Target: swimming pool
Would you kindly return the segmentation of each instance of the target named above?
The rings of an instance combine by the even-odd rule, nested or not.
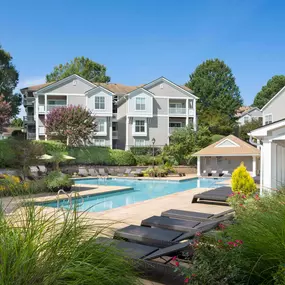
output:
[[[205,188],[214,188],[221,185],[216,183],[224,180],[222,179],[217,179],[195,178],[182,181],[158,180],[149,180],[127,179],[122,178],[98,179],[91,178],[89,179],[76,179],[74,184],[86,184],[103,185],[122,186],[131,187],[132,190],[123,191],[104,194],[92,195],[84,198],[84,203],[82,204],[80,199],[75,201],[78,203],[78,211],[99,212],[139,202],[187,190],[193,189],[198,187]],[[49,207],[57,207],[57,202],[45,202],[40,204]],[[69,204],[67,200],[60,201],[60,207],[69,208]]]

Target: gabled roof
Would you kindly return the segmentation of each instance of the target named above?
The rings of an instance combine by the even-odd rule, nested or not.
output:
[[[253,146],[233,135],[228,135],[230,136],[225,137],[220,140],[193,154],[193,156],[259,156],[260,152],[257,148]]]
[[[55,82],[48,82],[50,83],[45,83],[37,85],[26,87],[19,90],[23,93],[26,91],[29,92],[34,92],[45,87],[50,85],[54,83]]]
[[[143,92],[144,92],[153,97],[154,96],[153,92],[150,91],[142,87],[140,87],[128,93],[127,95],[131,95],[130,94],[140,90]]]
[[[251,113],[252,111],[256,110],[260,111],[261,110],[257,107],[250,107],[250,106],[246,108],[245,111],[244,111],[240,113],[237,112],[236,117],[240,118],[246,115]],[[239,110],[241,110],[240,108]]]
[[[108,89],[102,86],[97,86],[91,89],[86,91],[85,94],[88,94],[98,90],[103,90],[112,95],[114,95],[114,93]]]
[[[278,96],[279,98],[280,93],[281,95],[282,93],[285,89],[285,85],[280,91],[267,102],[268,103],[264,105],[261,110],[262,112],[270,103],[271,105],[272,100],[273,102]]]
[[[143,88],[146,89],[151,88],[149,87],[153,86],[162,81],[166,82],[178,89],[189,95],[190,95],[196,99],[200,99],[198,97],[194,95],[192,90],[185,86],[181,86],[169,80],[162,76],[152,81],[151,82],[144,85]]]

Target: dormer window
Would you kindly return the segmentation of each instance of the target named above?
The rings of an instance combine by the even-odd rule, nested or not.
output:
[[[95,109],[98,110],[104,110],[105,108],[105,97],[101,96],[96,96],[95,99]]]
[[[136,99],[136,109],[137,111],[141,111],[146,109],[145,98],[139,97],[137,98]]]

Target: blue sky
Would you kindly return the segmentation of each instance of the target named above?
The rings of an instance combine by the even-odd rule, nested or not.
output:
[[[140,0],[84,0],[80,1],[66,0],[33,1],[12,0],[1,3],[1,8],[0,27],[0,44],[14,56],[14,62],[20,73],[19,88],[44,82],[46,74],[52,71],[54,66],[68,61],[77,56],[85,56],[106,66],[108,75],[111,76],[111,81],[131,85],[146,83],[162,75],[179,84],[185,83],[197,65],[210,58],[218,58],[223,60],[231,67],[245,104],[251,104],[255,95],[273,75],[284,74],[285,60],[285,39],[284,34],[285,26],[284,13],[285,5],[284,1],[256,0],[207,0],[203,1],[181,0]]]

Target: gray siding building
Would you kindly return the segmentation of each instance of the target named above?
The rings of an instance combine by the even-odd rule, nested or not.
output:
[[[97,120],[98,125],[93,144],[100,146],[107,146],[111,148],[128,149],[133,146],[147,146],[152,144],[154,138],[156,146],[163,146],[169,143],[169,138],[172,132],[176,129],[190,125],[195,129],[197,124],[196,113],[196,102],[197,98],[188,87],[178,85],[163,77],[157,79],[147,84],[139,86],[128,86],[120,84],[98,83],[92,83],[84,79],[77,75],[73,75],[57,82],[27,87],[20,90],[24,96],[24,105],[26,109],[27,116],[24,117],[24,121],[28,139],[46,140],[47,136],[45,132],[45,119],[47,114],[53,109],[61,106],[76,105],[80,105],[88,109],[93,113]]]

